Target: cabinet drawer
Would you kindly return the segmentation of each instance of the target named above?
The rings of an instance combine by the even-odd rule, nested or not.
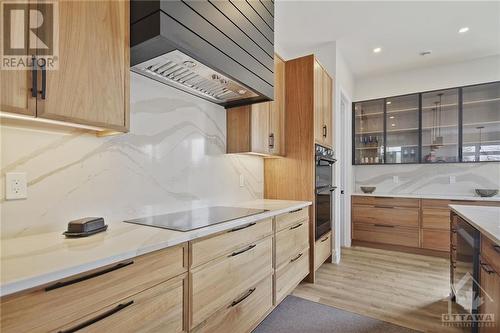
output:
[[[276,268],[279,269],[282,265],[287,263],[298,253],[309,246],[309,224],[307,220],[293,225],[281,231],[276,234]]]
[[[5,332],[13,331],[30,332],[44,332],[53,330],[59,327],[96,311],[187,271],[187,266],[185,252],[187,246],[182,245],[137,257],[130,260],[108,266],[62,280],[31,292],[4,297],[1,301],[1,330]]]
[[[483,235],[481,235],[481,255],[498,274],[500,274],[500,246],[495,244],[489,239]]]
[[[419,208],[419,199],[410,198],[390,197],[365,196],[364,196],[352,196],[352,205],[371,205],[375,206],[377,205],[381,206],[396,207],[412,207]]]
[[[244,292],[236,298],[227,304],[212,316],[192,330],[190,332],[203,333],[236,332],[250,332],[258,322],[272,307],[272,275],[270,275]]]
[[[246,245],[252,243],[272,234],[272,218],[260,221],[235,228],[223,233],[198,241],[191,242],[191,267],[195,267],[211,260],[230,253],[245,246]]]
[[[419,247],[419,232],[418,228],[414,228],[391,226],[379,226],[372,224],[363,224],[359,223],[354,225],[353,230],[353,239],[355,240],[379,243],[415,247]]]
[[[500,206],[500,202],[493,201],[475,200],[477,201],[471,200],[455,200],[435,199],[422,199],[422,208],[438,208],[449,209],[448,205],[464,205],[487,206]]]
[[[332,255],[332,247],[331,232],[328,232],[315,242],[315,249],[314,254],[315,252],[314,265],[316,271],[326,260],[326,259]]]
[[[305,249],[297,254],[291,259],[290,259],[289,263],[277,270],[275,275],[276,281],[275,285],[276,291],[276,299],[275,304],[277,304],[293,290],[309,273],[309,249]]]
[[[433,229],[422,229],[422,248],[440,251],[446,251],[446,252],[450,251],[450,231]]]
[[[354,224],[359,223],[367,223],[394,226],[419,227],[419,208],[381,208],[377,206],[353,206],[352,213],[352,219]]]
[[[191,276],[191,328],[196,326],[208,318],[227,304],[236,298],[265,277],[272,273],[272,237],[268,237],[258,242],[251,244],[228,255],[210,262],[195,269],[190,272]]]
[[[304,207],[304,208],[297,210],[292,211],[288,213],[283,214],[276,217],[276,231],[279,231],[284,229],[296,223],[304,220],[308,220],[309,216],[309,207]]]
[[[422,208],[422,228],[433,229],[450,230],[450,210],[446,208],[442,209],[438,208]]]
[[[94,333],[107,332],[170,332],[174,333],[187,331],[184,322],[185,297],[184,296],[184,285],[187,284],[186,278],[187,274],[182,275],[184,276],[174,278],[166,282],[160,284],[106,307],[59,328],[58,331],[67,332],[73,332],[73,329],[80,327],[86,323],[92,322],[93,323],[78,330],[78,332],[90,332]],[[98,321],[94,321],[101,317]]]

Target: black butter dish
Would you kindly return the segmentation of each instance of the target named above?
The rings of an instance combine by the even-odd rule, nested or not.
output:
[[[63,234],[68,237],[84,237],[88,236],[107,230],[108,225],[105,225],[103,217],[86,217],[76,220],[68,222],[68,229]]]

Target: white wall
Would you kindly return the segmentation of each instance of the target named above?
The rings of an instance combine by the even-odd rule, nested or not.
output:
[[[263,161],[260,157],[225,154],[226,144],[226,114],[224,108],[139,75],[131,73],[131,127],[129,133],[115,136],[99,138],[94,134],[76,130],[50,130],[23,126],[2,124],[0,128],[1,148],[1,178],[3,183],[5,172],[27,172],[28,184],[28,200],[5,201],[4,193],[0,194],[1,224],[1,237],[12,237],[58,230],[62,232],[70,220],[86,216],[103,216],[109,222],[205,206],[250,200],[263,197]],[[239,175],[245,176],[245,187],[239,187]]]
[[[376,98],[393,96],[417,92],[482,83],[496,81],[500,80],[500,55],[497,55],[469,61],[442,65],[374,76],[356,78],[354,93],[354,100],[358,101]]]

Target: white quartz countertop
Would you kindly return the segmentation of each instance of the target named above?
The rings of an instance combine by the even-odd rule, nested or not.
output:
[[[409,198],[432,199],[458,200],[463,200],[486,201],[496,201],[500,202],[500,196],[487,197],[483,197],[471,195],[470,196],[460,195],[454,195],[442,194],[444,195],[436,194],[410,194],[412,193],[404,194],[380,193],[375,192],[369,194],[360,192],[356,192],[351,195],[360,196],[364,196],[387,197],[392,197]]]
[[[59,232],[52,232],[16,238],[1,239],[0,271],[0,296],[6,295],[41,285],[87,271],[150,252],[177,245],[184,242],[192,240],[297,209],[309,206],[312,202],[296,201],[274,200],[263,199],[225,206],[266,209],[266,212],[186,232],[175,231],[127,223],[119,221],[108,223],[109,227],[106,232],[83,238],[67,238]]]
[[[469,206],[461,205],[450,205],[450,208],[457,214],[491,240],[498,245],[500,245],[500,207]]]

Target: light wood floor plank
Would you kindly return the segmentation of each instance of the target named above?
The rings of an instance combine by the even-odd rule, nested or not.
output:
[[[342,248],[342,259],[339,265],[328,263],[323,264],[316,272],[316,284],[302,283],[295,289],[293,294],[310,300],[420,331],[432,333],[461,333],[466,332],[459,328],[441,326],[441,315],[447,312],[447,298],[449,294],[449,264],[447,259],[385,250],[360,247]]]

